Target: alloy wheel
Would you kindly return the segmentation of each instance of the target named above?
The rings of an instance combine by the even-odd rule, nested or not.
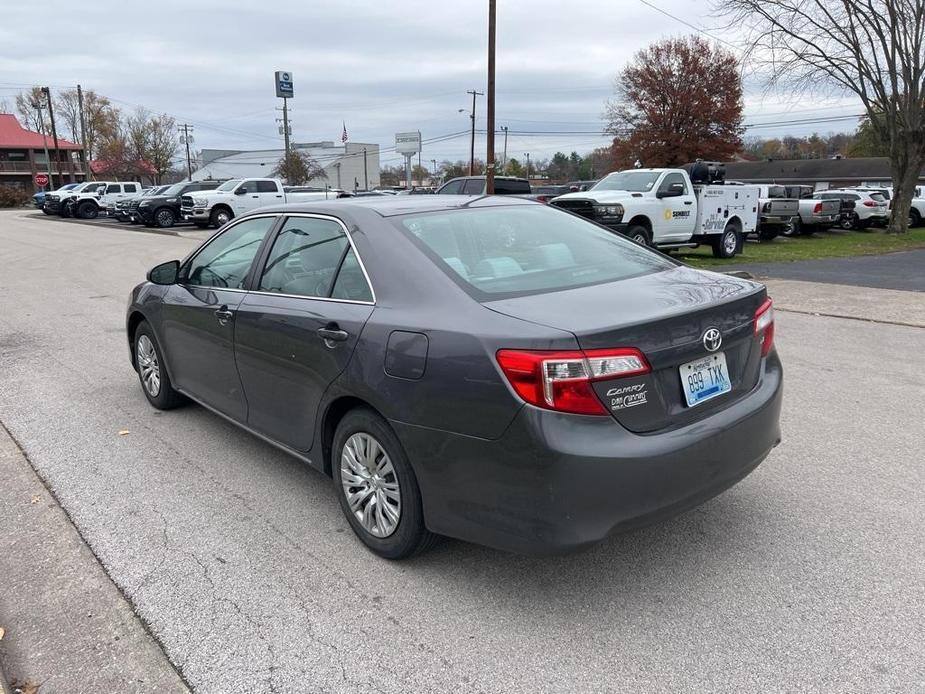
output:
[[[723,248],[725,253],[730,256],[734,255],[737,247],[737,235],[733,230],[725,234],[723,238]]]
[[[161,379],[158,358],[153,343],[147,335],[140,335],[136,343],[136,360],[143,385],[150,396],[155,398],[159,394],[161,386]]]
[[[169,209],[165,209],[158,212],[157,217],[157,222],[160,227],[169,227],[173,225],[174,221],[174,215]]]
[[[358,432],[348,438],[341,453],[340,472],[341,483],[350,510],[361,525],[369,534],[377,538],[384,538],[394,534],[401,517],[401,492],[398,478],[391,460],[382,445],[370,433]]]

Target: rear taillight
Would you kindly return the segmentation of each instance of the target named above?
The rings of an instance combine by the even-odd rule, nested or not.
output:
[[[650,372],[650,366],[641,352],[633,348],[620,349],[581,351],[535,351],[501,350],[497,353],[498,363],[517,394],[525,401],[536,406],[563,412],[592,415],[604,415],[608,413],[590,385],[593,381],[639,375]]]
[[[774,334],[774,309],[770,298],[763,303],[755,313],[754,324],[754,333],[759,339],[761,347],[761,353],[762,357],[767,356],[773,346]]]
[[[864,200],[862,204],[866,207],[875,207],[879,204],[872,200]]]
[[[818,214],[822,212],[823,208],[823,206],[822,202],[818,202],[814,207],[814,214]]]

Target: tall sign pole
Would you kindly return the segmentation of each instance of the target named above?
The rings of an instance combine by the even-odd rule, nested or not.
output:
[[[185,143],[187,167],[188,171],[188,180],[192,181],[191,174],[192,176],[191,164],[190,143],[191,139],[190,132],[194,127],[184,123],[177,128],[183,132],[183,142]]]
[[[40,100],[36,100],[31,103],[32,107],[36,109],[38,113],[38,118],[43,140],[43,146],[45,158],[45,165],[50,179],[49,183],[50,189],[54,189],[54,183],[51,179],[51,172],[52,170],[47,143],[47,139],[42,112],[43,108]],[[62,182],[59,180],[59,187]]]
[[[400,154],[404,155],[406,162],[406,174],[407,188],[411,189],[412,183],[412,160],[414,155],[419,153],[421,149],[421,135],[419,130],[410,132],[396,133],[396,142],[395,151]]]
[[[502,126],[501,128],[504,132],[504,140],[502,162],[502,171],[505,175],[507,172],[508,161],[507,154],[508,130],[508,126]]]
[[[368,190],[368,167],[367,148],[363,147],[364,165],[364,190]]]
[[[288,71],[277,71],[275,74],[276,90],[276,96],[283,99],[283,114],[284,156],[288,156],[290,149],[290,130],[288,116],[288,99],[294,97],[294,88],[293,84],[292,73]]]
[[[496,0],[489,0],[488,43],[488,74],[487,97],[487,123],[486,127],[487,133],[486,179],[486,194],[490,195],[494,194],[495,142],[495,46],[496,28]]]

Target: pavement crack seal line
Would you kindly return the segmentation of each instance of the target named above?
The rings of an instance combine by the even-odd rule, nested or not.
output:
[[[789,308],[784,308],[775,306],[774,311],[781,312],[792,313],[811,316],[836,318],[870,323],[891,325],[914,328],[925,329],[925,325],[917,323],[913,323],[898,321],[885,320],[848,315],[813,311]]]
[[[9,429],[1,419],[0,427],[10,438],[43,486],[84,544],[90,551],[100,568],[109,581],[113,584],[141,624],[144,631],[157,646],[167,663],[188,690],[192,692],[193,688],[180,669],[177,668],[167,654],[166,646],[154,632],[149,623],[138,611],[134,603],[126,594],[122,587],[114,580],[105,564],[101,561],[94,548],[72,517],[68,509],[64,506],[44,475],[37,468],[26,450],[18,439]],[[11,694],[2,688],[6,683],[2,671],[0,671],[0,694]]]

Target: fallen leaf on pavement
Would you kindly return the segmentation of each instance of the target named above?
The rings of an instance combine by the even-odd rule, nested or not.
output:
[[[36,504],[40,502],[41,500],[41,496],[39,495],[33,495],[31,498],[30,503],[32,504]]]
[[[131,432],[128,430],[120,430],[118,433],[118,435],[123,436],[127,435]]]
[[[5,634],[5,629],[2,627],[0,627],[0,640],[2,640]]]
[[[14,681],[11,684],[13,691],[17,694],[38,694],[41,684],[35,684],[30,682],[18,683]]]

